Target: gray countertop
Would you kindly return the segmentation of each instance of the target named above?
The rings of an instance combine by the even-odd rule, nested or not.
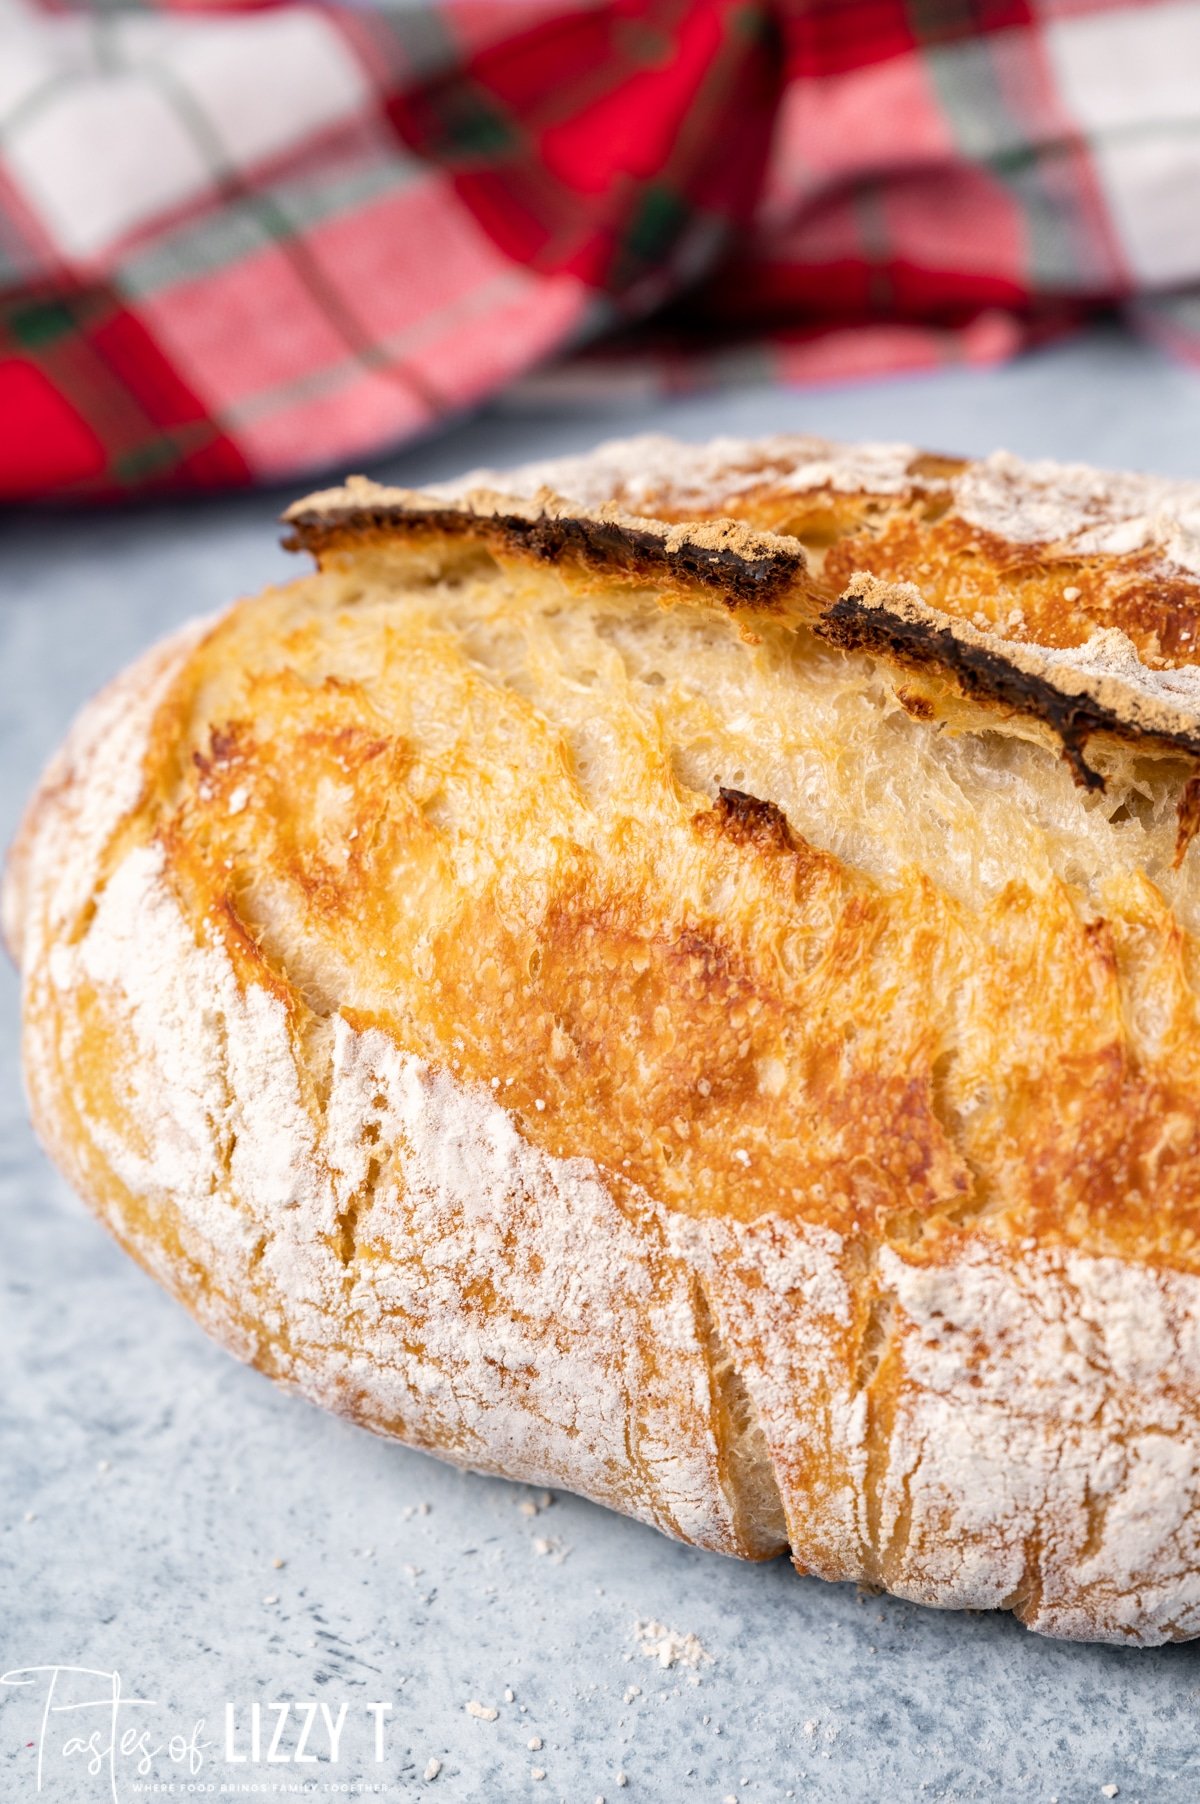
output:
[[[292,1795],[446,1799],[719,1804],[721,1800],[1092,1800],[1114,1784],[1124,1804],[1200,1799],[1200,1645],[1140,1651],[1044,1642],[1004,1617],[934,1612],[797,1577],[783,1560],[755,1568],[685,1548],[580,1501],[459,1473],[324,1415],[231,1362],[106,1239],[42,1157],[27,1126],[17,1067],[16,980],[4,966],[0,1059],[0,1670],[58,1665],[120,1675],[123,1691],[147,1701],[122,1715],[156,1745],[204,1720],[201,1769],[157,1755],[148,1779],[184,1795]],[[610,434],[661,428],[689,438],[784,429],[908,439],[951,451],[995,448],[1200,476],[1200,378],[1114,336],[1099,334],[996,372],[960,371],[850,389],[782,393],[765,389],[571,414],[497,410],[390,461],[379,473],[411,484],[466,467],[581,447]],[[258,495],[90,515],[32,514],[0,523],[0,836],[7,840],[38,769],[84,697],[156,634],[290,571],[274,527],[281,496]],[[225,1705],[232,1706],[233,1753],[248,1752],[253,1701],[261,1702],[265,1757],[278,1700],[347,1706],[336,1764],[228,1761]],[[96,1707],[50,1718],[43,1749],[42,1796],[59,1804],[141,1796],[134,1757],[88,1772],[86,1755],[64,1755],[64,1737],[98,1730],[108,1715]],[[47,1677],[0,1687],[0,1799],[9,1804],[35,1799]],[[697,1637],[710,1659],[667,1666],[642,1652],[638,1620]],[[61,1675],[56,1702],[94,1700],[105,1681]],[[278,1751],[294,1750],[303,1711],[285,1717]],[[386,1703],[383,1761],[375,1761],[374,1703]],[[329,1751],[318,1711],[308,1751]]]

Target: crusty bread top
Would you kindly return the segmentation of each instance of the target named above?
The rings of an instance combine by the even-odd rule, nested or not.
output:
[[[270,993],[286,1012],[318,1114],[335,1023],[386,1034],[409,1055],[499,1095],[525,1140],[550,1157],[583,1158],[680,1215],[752,1222],[781,1209],[870,1250],[885,1240],[926,1250],[958,1227],[1200,1271],[1200,1037],[1200,847],[1176,851],[1192,761],[1099,746],[1107,790],[1084,789],[1016,711],[943,730],[926,685],[812,630],[842,617],[816,605],[800,545],[791,545],[792,585],[767,607],[727,607],[701,553],[755,551],[753,529],[638,523],[658,573],[597,574],[549,551],[562,519],[583,562],[612,543],[554,504],[394,500],[357,487],[344,542],[335,507],[305,509],[324,567],[240,604],[184,650],[150,724],[145,756],[74,749],[46,780],[95,812],[60,822],[61,855],[16,860],[7,912],[27,970],[40,968],[41,948],[84,931],[94,893],[135,850],[156,858],[189,933],[220,944],[246,994]],[[149,981],[136,908],[123,906],[125,986]],[[106,1097],[126,1082],[110,1036],[98,1036],[95,1081]]]
[[[1140,694],[1191,682],[1115,630],[1084,648],[1006,638],[879,574],[839,583],[830,539],[718,518],[678,523],[556,499],[394,495],[358,485],[295,510],[296,531],[323,563],[152,653],[86,714],[42,784],[10,880],[6,916],[24,946],[26,1070],[44,1137],[129,1246],[235,1348],[362,1420],[473,1465],[576,1487],[705,1545],[761,1554],[789,1539],[802,1565],[945,1604],[1000,1604],[1057,1633],[1164,1639],[1200,1626],[1195,1422],[1200,1383],[1200,847],[1177,849],[1195,787],[1191,760],[1116,721],[1085,747],[1108,787],[1074,783],[1046,718],[1021,710],[1028,659],[1069,734],[1111,681]]]
[[[471,533],[511,555],[575,559],[603,572],[717,594],[734,609],[793,610],[823,637],[906,666],[933,686],[910,692],[913,706],[946,714],[948,692],[968,703],[1039,723],[1055,735],[1082,785],[1102,788],[1103,776],[1085,750],[1096,735],[1200,755],[1200,484],[1100,472],[1083,465],[1027,464],[1002,452],[978,463],[921,453],[904,444],[843,447],[797,436],[693,446],[648,436],[602,446],[594,453],[499,472],[480,471],[423,493],[385,488],[359,479],[296,503],[286,514],[296,542],[321,555],[365,539],[427,532]]]

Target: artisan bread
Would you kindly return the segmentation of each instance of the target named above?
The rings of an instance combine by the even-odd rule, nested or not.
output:
[[[289,534],[318,567],[158,646],[86,710],[40,785],[9,863],[4,922],[23,975],[25,1064],[34,1117],[48,1151],[124,1246],[240,1358],[367,1426],[473,1468],[580,1492],[703,1547],[878,1586],[930,1604],[1005,1608],[1047,1634],[1148,1643],[1200,1634],[1200,854],[1191,842],[1200,816],[1200,486],[995,458],[973,464],[890,446],[845,450],[801,438],[691,448],[656,439],[417,494],[356,481],[291,508]]]

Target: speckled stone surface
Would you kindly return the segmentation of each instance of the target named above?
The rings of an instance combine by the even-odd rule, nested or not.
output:
[[[183,1796],[294,1796],[713,1804],[775,1800],[1099,1800],[1111,1785],[1124,1804],[1200,1800],[1200,1645],[1141,1652],[1039,1641],[1005,1617],[941,1614],[795,1577],[784,1561],[753,1568],[688,1550],[586,1504],[456,1472],[327,1417],[232,1363],[110,1243],[43,1160],[27,1127],[16,1062],[16,982],[5,965],[0,980],[0,1670],[60,1664],[120,1675],[123,1692],[149,1701],[121,1715],[153,1747],[204,1722],[199,1770],[162,1751],[140,1775],[136,1756],[65,1755],[67,1737],[106,1739],[102,1708],[50,1716],[42,1748],[42,1797],[60,1804],[144,1797],[149,1783]],[[753,391],[656,407],[546,416],[495,413],[389,462],[377,474],[412,484],[468,466],[577,448],[611,433],[662,427],[688,437],[785,429],[911,439],[939,448],[1073,457],[1200,475],[1200,383],[1149,353],[1102,336],[991,374],[967,372],[813,395]],[[260,496],[91,516],[45,515],[0,523],[0,831],[7,840],[37,770],[83,697],[161,630],[290,570],[273,523],[282,497]],[[46,1678],[0,1688],[0,1801],[35,1800]],[[336,1764],[319,1706],[307,1746],[316,1763],[266,1762],[278,1700],[346,1708]],[[665,1667],[640,1651],[638,1618],[698,1637],[711,1660]],[[56,1702],[95,1700],[101,1680],[62,1677]],[[305,1712],[291,1709],[275,1753],[294,1753]],[[253,1702],[263,1705],[259,1764],[248,1756]],[[373,1703],[385,1703],[383,1761],[376,1761]]]

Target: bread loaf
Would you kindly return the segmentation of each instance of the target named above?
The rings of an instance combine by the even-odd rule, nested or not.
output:
[[[290,535],[318,568],[163,643],[86,709],[34,798],[7,870],[5,932],[23,968],[25,1062],[34,1117],[49,1152],[125,1247],[239,1357],[361,1423],[472,1468],[578,1491],[703,1547],[757,1559],[789,1548],[799,1569],[939,1605],[1005,1608],[1052,1635],[1148,1643],[1200,1634],[1200,851],[1200,484],[780,439],[694,448],[653,439],[416,495],[356,481],[290,509]]]

